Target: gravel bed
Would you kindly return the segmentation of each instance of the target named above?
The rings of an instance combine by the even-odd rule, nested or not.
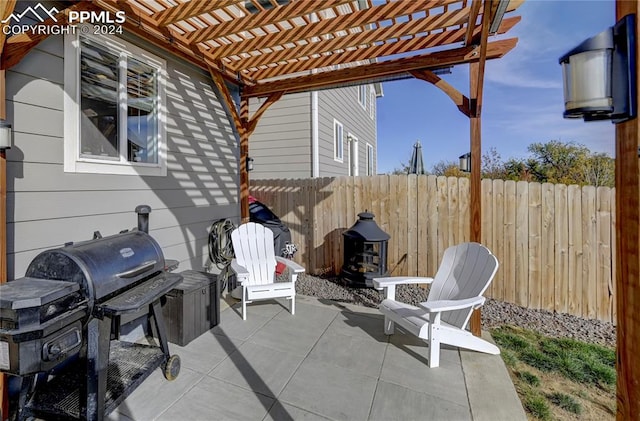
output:
[[[540,310],[528,309],[514,304],[488,299],[482,309],[482,320],[484,329],[508,324],[533,330],[547,336],[573,338],[581,341],[615,347],[616,341],[616,329],[612,323],[585,319],[571,315]],[[366,288],[352,288],[343,286],[339,278],[326,278],[302,274],[296,283],[296,293],[341,302],[346,302],[369,307],[377,307],[382,299],[382,293],[374,289]],[[396,290],[397,299],[414,305],[427,299],[428,290],[414,285],[399,285]]]

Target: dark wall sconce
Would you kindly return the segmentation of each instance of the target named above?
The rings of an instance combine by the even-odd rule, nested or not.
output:
[[[635,118],[637,114],[636,67],[636,19],[633,13],[621,19],[614,26],[595,36],[586,40],[560,58],[563,74],[565,110],[563,114],[565,118],[582,118],[586,121],[607,120],[617,123]]]
[[[3,150],[11,148],[12,142],[12,125],[5,120],[0,120],[0,150]]]
[[[459,157],[459,167],[460,171],[467,173],[471,173],[471,153],[467,153],[462,155]]]
[[[254,168],[254,163],[253,165],[254,159],[248,156],[247,155],[246,162],[246,168],[248,172],[253,170]]]

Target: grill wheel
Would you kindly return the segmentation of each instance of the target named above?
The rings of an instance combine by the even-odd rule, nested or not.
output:
[[[176,379],[180,371],[181,366],[180,357],[177,355],[171,355],[165,364],[163,372],[164,376],[167,380],[172,381]]]

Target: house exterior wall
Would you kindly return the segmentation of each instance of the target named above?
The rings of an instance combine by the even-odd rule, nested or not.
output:
[[[285,95],[264,113],[249,141],[249,156],[254,159],[254,169],[250,174],[250,178],[259,179],[282,178],[307,178],[313,176],[312,127],[311,92]],[[349,175],[350,157],[350,147],[347,137],[348,133],[358,139],[358,151],[359,175],[366,175],[367,151],[367,142],[371,145],[374,151],[373,174],[376,173],[377,147],[376,103],[371,101],[372,85],[366,85],[366,108],[362,107],[358,100],[358,86],[318,91],[318,128],[319,176],[324,177]],[[343,161],[339,162],[334,159],[333,127],[334,119],[343,124],[343,143],[344,153]],[[264,100],[259,101],[253,99],[250,103],[250,113],[253,114]]]
[[[372,104],[370,92],[373,87],[366,84],[366,110],[358,102],[358,86],[319,91],[319,119],[320,177],[343,176],[350,175],[349,170],[350,160],[349,143],[347,139],[349,133],[358,139],[358,150],[359,176],[366,175],[366,143],[372,144],[374,153],[373,174],[377,172],[377,132],[375,103]],[[339,162],[334,159],[334,119],[343,124],[343,161]],[[374,108],[371,118],[370,109],[371,104]]]
[[[222,218],[229,218],[238,224],[240,215],[237,137],[207,73],[160,51],[140,40],[129,36],[128,40],[164,58],[167,62],[166,104],[167,176],[118,175],[64,172],[64,60],[63,37],[59,35],[49,37],[6,73],[7,120],[13,124],[14,144],[7,152],[7,229],[8,279],[22,278],[29,263],[39,252],[71,241],[76,242],[91,239],[95,230],[105,236],[136,227],[137,219],[134,209],[139,204],[151,205],[150,234],[159,242],[166,258],[180,260],[180,269],[202,269],[208,260],[208,230],[212,222]]]
[[[277,178],[304,178],[311,177],[312,163],[311,136],[311,92],[286,95],[270,106],[260,119],[256,128],[250,138],[249,145],[249,156],[254,159],[254,169],[250,174],[250,178],[262,179]],[[264,101],[264,99],[258,100],[253,99],[250,103],[250,116],[254,113]]]

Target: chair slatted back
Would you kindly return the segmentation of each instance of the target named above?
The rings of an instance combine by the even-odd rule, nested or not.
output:
[[[235,256],[238,263],[249,271],[249,276],[248,285],[257,285],[270,284],[274,282],[276,264],[274,246],[273,232],[268,228],[256,223],[250,222],[241,225],[232,232],[232,240]]]
[[[428,301],[439,300],[449,300],[464,299],[481,296],[485,291],[494,277],[498,267],[497,258],[483,245],[476,243],[464,243],[447,248],[430,289]],[[441,320],[454,326],[465,329],[472,313],[473,309],[466,309],[442,313]]]

